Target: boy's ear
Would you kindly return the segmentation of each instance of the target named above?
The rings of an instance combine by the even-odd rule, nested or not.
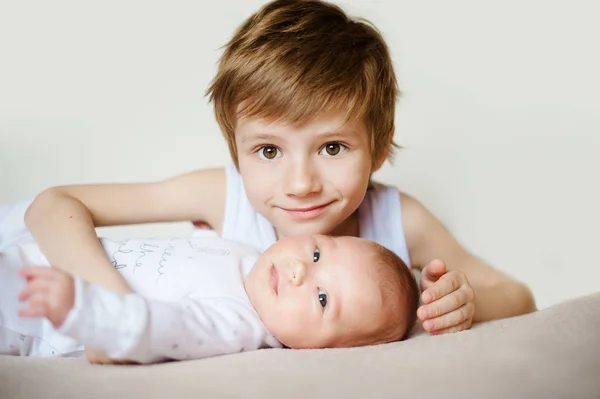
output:
[[[385,149],[376,161],[372,172],[374,172],[380,169],[387,158],[390,152],[392,145],[395,132],[395,124],[392,128],[392,129],[391,133],[389,137],[389,141]]]

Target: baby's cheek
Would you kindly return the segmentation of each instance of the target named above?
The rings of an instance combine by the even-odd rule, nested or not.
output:
[[[271,309],[270,322],[280,333],[285,334],[299,330],[306,321],[302,310],[291,301],[287,301],[286,303],[281,303],[273,309]]]

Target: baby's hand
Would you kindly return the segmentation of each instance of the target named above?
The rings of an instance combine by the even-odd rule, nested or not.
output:
[[[59,328],[64,322],[68,314],[74,305],[75,287],[73,278],[66,273],[57,269],[46,267],[31,267],[20,270],[20,275],[26,279],[27,284],[18,297],[21,302],[29,301],[19,312],[19,317],[43,317],[48,319],[55,328]]]
[[[89,362],[93,364],[110,365],[108,364],[121,365],[130,365],[137,364],[136,362],[124,359],[112,359],[110,358],[102,352],[94,349],[85,348],[85,354]]]
[[[422,293],[421,297],[423,304],[417,311],[417,316],[421,321],[424,329],[434,335],[456,332],[468,329],[471,327],[475,311],[474,292],[465,274],[459,271],[447,271],[445,263],[439,260],[433,260],[423,269],[421,275],[421,287]]]

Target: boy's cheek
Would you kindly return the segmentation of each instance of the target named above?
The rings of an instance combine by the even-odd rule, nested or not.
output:
[[[246,194],[252,203],[252,204],[256,206],[255,202],[260,202],[260,200],[270,197],[274,188],[273,177],[268,171],[255,171],[249,168],[243,172],[242,177]]]

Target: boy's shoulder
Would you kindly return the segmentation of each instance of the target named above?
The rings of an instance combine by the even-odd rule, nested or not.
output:
[[[398,191],[400,199],[402,220],[406,244],[409,251],[413,267],[420,269],[433,259],[441,257],[449,261],[459,256],[463,256],[465,252],[463,248],[439,219],[421,202],[414,197],[406,193]]]
[[[419,254],[425,251],[429,252],[432,237],[436,236],[446,236],[440,233],[441,223],[422,203],[413,196],[401,190],[394,186],[378,182],[373,182],[370,188],[378,194],[370,194],[380,197],[377,201],[380,205],[385,207],[400,206],[400,215],[405,242],[412,261],[416,261],[414,266],[418,266]]]
[[[370,184],[369,190],[378,193],[369,195],[385,196],[390,200],[398,200],[404,225],[412,230],[422,226],[423,223],[433,216],[422,203],[413,196],[399,189],[395,186],[375,181]],[[394,199],[390,197],[394,195]]]
[[[428,212],[424,205],[411,195],[397,188],[396,186],[376,181],[373,181],[369,187],[369,191],[376,192],[378,196],[385,196],[395,201],[398,199],[401,210],[404,223],[405,225],[407,219],[418,224],[421,218],[426,218]]]

